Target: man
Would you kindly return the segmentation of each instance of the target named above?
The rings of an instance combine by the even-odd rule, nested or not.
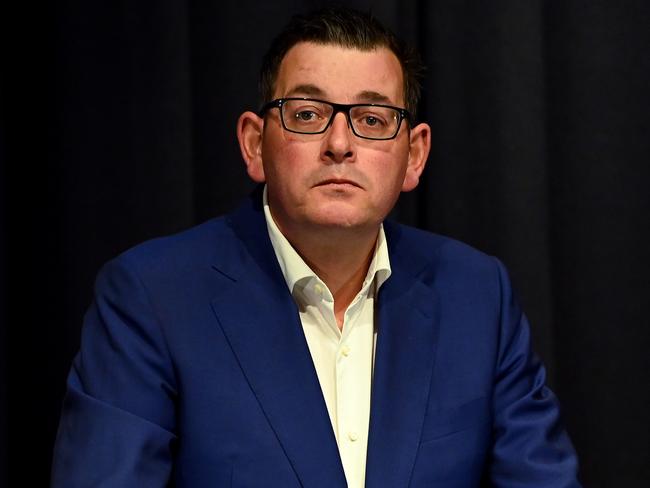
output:
[[[413,121],[418,95],[415,61],[381,25],[365,14],[337,8],[294,19],[273,43],[263,65],[261,83],[264,104],[260,114],[246,112],[239,118],[237,133],[249,176],[263,185],[239,211],[180,234],[144,244],[111,261],[98,276],[95,300],[85,320],[81,349],[72,368],[55,452],[53,486],[153,487],[157,486],[350,487],[576,487],[576,460],[570,442],[559,423],[557,402],[544,384],[544,370],[530,350],[528,325],[513,297],[505,271],[496,260],[449,239],[383,221],[401,192],[415,189],[429,153],[430,127]]]

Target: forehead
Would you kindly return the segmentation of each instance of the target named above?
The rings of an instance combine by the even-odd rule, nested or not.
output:
[[[334,45],[303,42],[295,45],[287,53],[281,63],[275,85],[274,98],[293,96],[309,96],[339,103],[380,102],[402,106],[404,102],[403,91],[403,76],[400,62],[392,51],[384,47],[366,51]]]

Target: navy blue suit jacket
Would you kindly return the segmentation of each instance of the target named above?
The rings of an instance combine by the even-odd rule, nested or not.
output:
[[[288,487],[331,488],[347,486],[334,435],[296,308],[274,255],[258,197],[232,214],[206,223],[181,234],[145,243],[109,262],[98,275],[95,299],[85,318],[80,351],[72,367],[54,454],[53,487]],[[528,324],[513,297],[505,270],[498,261],[453,240],[388,222],[385,226],[393,274],[381,289],[378,300],[378,335],[372,391],[366,482],[368,487],[576,487],[576,460],[570,441],[560,424],[557,400],[545,386],[545,370],[530,350]]]

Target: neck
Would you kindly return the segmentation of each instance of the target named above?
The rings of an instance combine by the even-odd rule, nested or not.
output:
[[[345,311],[361,289],[373,256],[379,229],[379,227],[365,231],[345,229],[332,230],[325,232],[305,232],[293,233],[280,229],[287,239],[306,263],[327,286],[333,295],[335,316],[341,330]]]

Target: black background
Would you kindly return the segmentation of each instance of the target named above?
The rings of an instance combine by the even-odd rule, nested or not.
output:
[[[580,455],[583,480],[590,487],[643,487],[650,482],[649,402],[650,198],[650,1],[387,0],[347,2],[372,12],[420,50],[428,66],[420,115],[433,126],[433,150],[418,191],[403,196],[393,215],[400,221],[456,237],[505,261],[532,324],[536,347],[548,366],[551,383],[561,399],[565,422]],[[250,189],[236,144],[234,126],[240,112],[258,107],[256,80],[262,52],[290,14],[324,4],[317,1],[59,0],[44,6],[29,5],[3,11],[0,116],[1,197],[0,212],[1,319],[0,338],[0,486],[46,486],[66,374],[78,345],[82,316],[90,300],[95,272],[104,261],[146,238],[177,231],[233,208]]]

